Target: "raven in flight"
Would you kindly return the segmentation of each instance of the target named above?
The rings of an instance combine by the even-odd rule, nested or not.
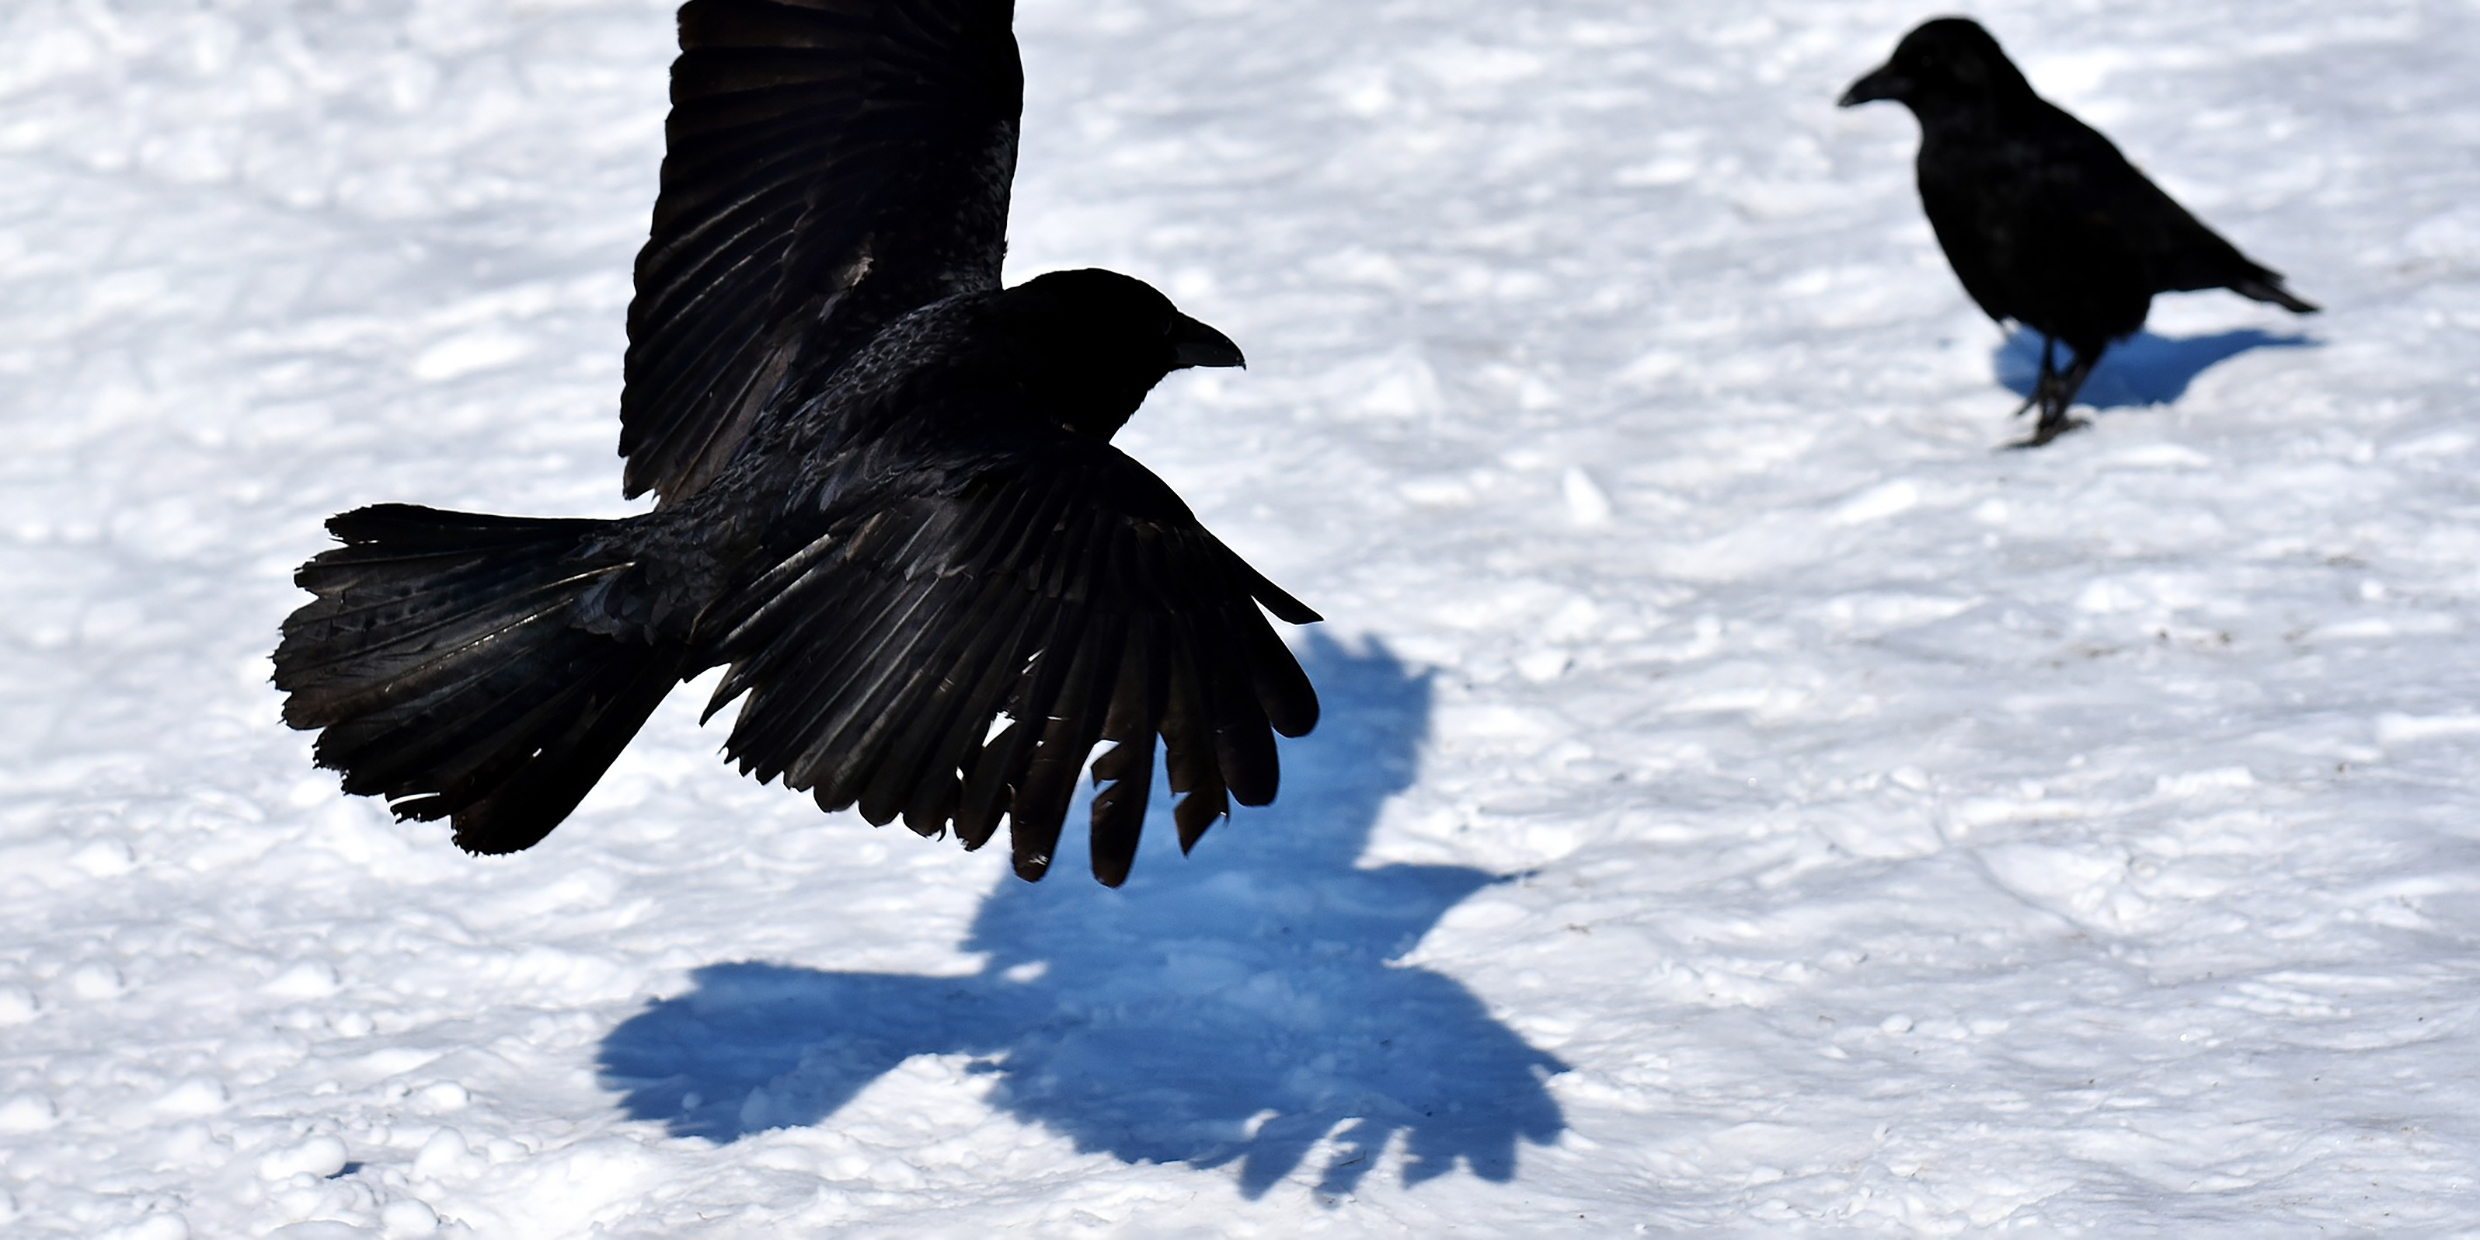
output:
[[[1007,0],[692,0],[682,11],[661,195],[638,267],[622,417],[627,491],[659,493],[655,511],[613,520],[512,518],[386,504],[338,515],[328,527],[344,543],[303,565],[296,581],[317,597],[288,618],[274,663],[290,726],[321,730],[316,760],[407,819],[450,819],[462,848],[496,854],[533,846],[572,811],[677,682],[728,664],[708,714],[741,701],[725,750],[746,774],[810,792],[821,806],[982,846],[1007,818],[1016,873],[1035,880],[1049,868],[1076,786],[1098,741],[1089,848],[1096,878],[1117,886],[1133,863],[1160,739],[1184,849],[1237,802],[1265,805],[1278,789],[1274,734],[1301,736],[1317,721],[1316,693],[1259,608],[1295,624],[1319,619],[1215,538],[1164,483],[1108,442],[1171,370],[1243,364],[1240,349],[1139,280],[1102,270],[1058,272],[998,287],[1022,83]]]
[[[2067,417],[2074,397],[2108,345],[2142,327],[2154,293],[2223,288],[2303,314],[2318,308],[2287,291],[2279,274],[2249,259],[2187,212],[2127,161],[2107,138],[2038,96],[1985,29],[1967,18],[1930,20],[1904,36],[1888,63],[1855,81],[1838,102],[1843,108],[1890,98],[1911,108],[1923,131],[1915,168],[1921,200],[1942,248],[1970,297],[1995,320],[2020,322],[2043,336],[2042,365],[2034,394],[2017,413],[2039,406],[2039,422],[2022,447],[2038,446],[2083,423]],[[2062,341],[2072,353],[2071,365],[2061,372],[2054,352]]]

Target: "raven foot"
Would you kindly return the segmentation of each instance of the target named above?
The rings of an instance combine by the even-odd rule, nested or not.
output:
[[[2090,423],[2087,419],[2076,417],[2063,417],[2054,419],[2045,418],[2037,424],[2033,433],[2029,438],[2004,445],[2006,450],[2022,450],[2040,447],[2065,434],[2088,427]]]

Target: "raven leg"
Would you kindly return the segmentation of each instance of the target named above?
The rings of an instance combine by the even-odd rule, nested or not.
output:
[[[2054,354],[2056,343],[2055,338],[2045,333],[2039,369],[2033,391],[2011,416],[2019,417],[2038,405],[2046,410],[2048,397],[2057,377]]]
[[[2046,346],[2042,382],[2036,387],[2035,398],[2041,408],[2041,415],[2032,435],[2011,447],[2026,448],[2042,446],[2061,435],[2088,425],[2085,420],[2070,417],[2068,411],[2107,346],[2106,342],[2089,350],[2076,349],[2072,365],[2062,374],[2055,371]]]
[[[2078,394],[2107,347],[2106,343],[2094,348],[2088,357],[2079,353],[2075,363],[2062,377],[2058,408],[2062,416]]]

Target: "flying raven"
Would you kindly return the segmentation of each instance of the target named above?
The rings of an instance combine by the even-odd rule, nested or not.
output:
[[[572,811],[675,684],[728,664],[708,714],[741,701],[726,747],[744,773],[810,792],[820,805],[981,846],[1007,818],[1016,873],[1031,880],[1047,872],[1079,777],[1098,741],[1090,852],[1096,878],[1117,886],[1134,860],[1160,737],[1184,849],[1236,802],[1261,806],[1277,793],[1275,734],[1304,735],[1318,717],[1315,691],[1259,607],[1295,624],[1319,619],[1213,537],[1169,487],[1108,443],[1158,381],[1180,367],[1242,365],[1239,348],[1137,279],[1093,269],[998,286],[1020,84],[1007,0],[694,0],[684,8],[662,194],[638,269],[623,420],[630,492],[658,491],[655,511],[614,520],[508,518],[387,504],[338,515],[328,527],[344,543],[304,564],[296,581],[317,597],[288,618],[274,663],[289,725],[322,731],[315,754],[353,793],[388,797],[400,818],[451,819],[458,845],[485,854],[531,847]]]
[[[2039,406],[2037,429],[2020,446],[2038,446],[2079,425],[2066,411],[2107,346],[2142,327],[2154,293],[2223,288],[2303,314],[2318,308],[2287,291],[2279,274],[2249,259],[2187,212],[2127,161],[2107,138],[2038,96],[1985,29],[1967,18],[1930,20],[1904,36],[1888,63],[1855,81],[1839,101],[1840,107],[1890,99],[1910,107],[1923,131],[1916,164],[1918,189],[1934,232],[1965,290],[1992,319],[2024,323],[2044,337],[2041,367],[2034,394],[2017,413]],[[2055,353],[2062,341],[2074,357],[2061,372]]]

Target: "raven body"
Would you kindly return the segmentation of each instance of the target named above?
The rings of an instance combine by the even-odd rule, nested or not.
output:
[[[1319,713],[1315,692],[1259,607],[1295,624],[1319,619],[1213,537],[1169,488],[1108,443],[1159,380],[1183,366],[1240,366],[1239,348],[1137,279],[1097,270],[1052,273],[1002,291],[998,280],[1021,86],[1006,0],[693,0],[684,7],[662,197],[638,269],[621,437],[629,493],[658,492],[655,511],[617,520],[528,519],[379,504],[328,523],[344,544],[304,564],[296,581],[318,597],[288,618],[274,662],[289,725],[322,731],[315,753],[351,793],[387,796],[399,817],[452,820],[459,845],[486,854],[529,848],[572,812],[674,685],[716,665],[730,667],[707,713],[742,702],[725,749],[745,773],[810,792],[821,806],[983,845],[1006,818],[1018,875],[1046,873],[1079,777],[1098,742],[1090,849],[1096,878],[1117,886],[1133,862],[1160,737],[1184,849],[1230,808],[1270,802],[1279,779],[1273,734],[1304,735]]]
[[[1918,190],[1938,241],[1970,297],[1995,320],[2023,323],[2044,336],[2041,376],[2025,409],[2039,406],[2040,420],[2026,446],[2040,445],[2079,424],[2067,416],[2072,400],[2108,345],[2140,329],[2155,293],[2223,288],[2303,314],[2318,308],[2286,291],[2281,275],[2249,259],[2154,185],[2101,134],[2039,97],[1989,34],[1970,19],[1940,17],[1907,33],[1887,63],[1853,83],[1838,103],[1845,107],[1889,98],[1910,107],[1923,131],[1916,163]],[[2054,354],[2060,342],[2074,355],[2062,372]]]

